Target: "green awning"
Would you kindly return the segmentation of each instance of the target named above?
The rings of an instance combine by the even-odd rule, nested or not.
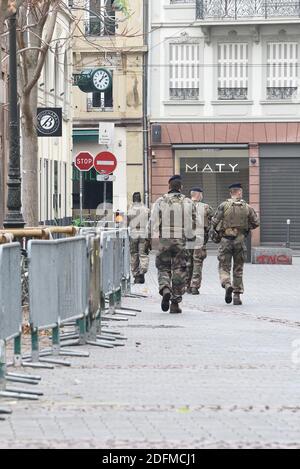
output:
[[[99,130],[97,129],[73,129],[73,140],[74,142],[83,141],[98,141],[99,134]]]

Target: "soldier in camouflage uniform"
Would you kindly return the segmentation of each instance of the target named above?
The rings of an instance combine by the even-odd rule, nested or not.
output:
[[[233,301],[235,305],[241,305],[242,303],[240,296],[244,292],[243,279],[243,271],[246,258],[246,251],[245,238],[250,231],[259,227],[259,220],[255,210],[242,199],[243,195],[242,185],[238,182],[229,186],[231,198],[222,203],[218,209],[212,220],[212,239],[221,238],[218,257],[219,263],[219,272],[221,284],[226,291],[225,300],[227,304],[232,303],[232,294],[234,294]],[[233,284],[231,281],[231,277],[232,259],[233,261]]]
[[[186,288],[186,264],[187,260],[186,245],[186,240],[193,238],[193,223],[196,220],[195,213],[191,200],[181,193],[182,185],[180,176],[176,175],[169,180],[169,192],[158,199],[154,205],[151,218],[152,238],[159,238],[159,249],[156,259],[156,265],[158,272],[159,291],[162,298],[161,306],[163,311],[167,312],[170,308],[170,313],[177,314],[182,312],[179,306]]]
[[[206,247],[209,237],[209,232],[211,224],[211,220],[214,214],[212,207],[202,202],[203,198],[203,190],[199,187],[195,187],[190,190],[191,199],[194,204],[196,209],[197,227],[196,226],[197,234],[195,249],[188,249],[187,278],[187,292],[195,295],[199,295],[202,281],[202,277],[203,263],[207,256],[207,247]]]
[[[142,204],[141,195],[138,191],[133,194],[133,204],[129,207],[127,216],[128,224],[130,228],[130,244],[131,264],[131,268],[135,284],[145,284],[145,274],[147,273],[149,265],[149,253],[151,245],[148,236],[149,209]]]

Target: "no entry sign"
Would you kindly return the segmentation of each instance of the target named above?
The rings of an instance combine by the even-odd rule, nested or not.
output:
[[[115,155],[110,152],[106,151],[99,153],[95,158],[94,162],[94,166],[97,172],[101,174],[111,174],[116,169],[117,165],[117,160],[115,156]]]
[[[76,167],[79,171],[88,171],[93,167],[94,163],[94,159],[92,155],[87,151],[81,151],[75,158],[74,163]]]

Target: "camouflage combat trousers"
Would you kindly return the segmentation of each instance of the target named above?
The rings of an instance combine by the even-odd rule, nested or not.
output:
[[[132,273],[135,278],[138,275],[144,274],[148,271],[149,263],[149,256],[146,252],[146,243],[145,239],[141,239],[137,238],[138,239],[130,239],[131,267]]]
[[[200,289],[202,281],[202,277],[203,263],[207,256],[207,249],[205,245],[200,248],[187,251],[188,255],[187,268],[187,288],[195,288]]]
[[[163,288],[169,288],[172,295],[172,301],[181,302],[183,294],[185,293],[186,285],[186,270],[187,256],[185,248],[185,242],[180,239],[160,239],[159,251],[156,257],[156,265],[158,272],[159,291],[162,296]]]
[[[225,288],[232,285],[235,293],[244,293],[243,278],[243,272],[247,249],[244,240],[230,240],[223,237],[219,247],[218,259],[219,261],[219,274],[222,287]],[[231,283],[231,276],[232,260],[233,262],[233,283]]]

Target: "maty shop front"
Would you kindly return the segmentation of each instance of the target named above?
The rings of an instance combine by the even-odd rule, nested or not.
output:
[[[192,186],[201,185],[204,190],[204,200],[215,208],[229,196],[228,187],[232,182],[241,182],[244,187],[244,197],[259,214],[261,221],[261,228],[254,231],[252,235],[252,246],[267,245],[286,245],[287,219],[291,219],[291,246],[295,248],[300,247],[300,211],[299,207],[300,193],[300,124],[292,123],[284,123],[278,124],[266,123],[190,124],[164,124],[152,124],[151,135],[151,179],[152,201],[156,200],[161,194],[168,191],[168,178],[175,173],[180,173],[183,179],[184,191],[187,195]],[[292,129],[294,138],[290,137]]]

